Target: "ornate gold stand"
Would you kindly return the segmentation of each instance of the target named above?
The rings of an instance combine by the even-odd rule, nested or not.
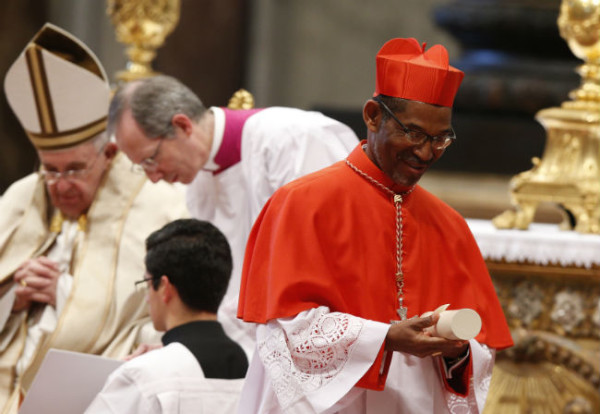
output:
[[[600,412],[600,301],[600,267],[587,268],[552,265],[543,266],[530,263],[511,263],[489,260],[487,264],[515,341],[515,346],[498,353],[483,414],[523,414],[527,413],[562,414],[591,414]]]
[[[254,98],[251,93],[244,89],[240,89],[234,93],[230,99],[228,103],[228,109],[250,109],[254,108]]]
[[[117,79],[125,82],[156,75],[151,66],[152,61],[156,55],[156,49],[163,45],[165,39],[173,30],[178,23],[180,12],[180,0],[107,0],[107,13],[115,27],[117,40],[129,46],[126,52],[129,58],[126,70],[117,73]]]
[[[511,181],[511,200],[515,208],[504,212],[492,220],[496,228],[508,228],[527,229],[540,203],[545,202],[556,203],[564,209],[563,229],[574,229],[579,232],[600,234],[600,0],[563,0],[558,21],[560,32],[575,55],[586,62],[577,69],[582,78],[582,85],[568,95],[574,100],[565,102],[558,108],[550,108],[539,111],[535,117],[547,131],[546,145],[542,158],[533,158],[533,168],[514,177]]]

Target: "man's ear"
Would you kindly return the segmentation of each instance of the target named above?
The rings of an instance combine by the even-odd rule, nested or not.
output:
[[[368,131],[373,132],[377,132],[381,124],[382,116],[380,105],[376,101],[369,99],[365,104],[363,108],[363,119]]]
[[[170,283],[169,279],[166,275],[162,275],[160,279],[160,284],[158,289],[160,292],[160,297],[162,301],[166,304],[170,302],[178,293],[174,285]]]
[[[171,120],[172,125],[181,129],[182,129],[187,136],[190,136],[193,130],[193,123],[191,119],[184,114],[178,113],[173,116]]]

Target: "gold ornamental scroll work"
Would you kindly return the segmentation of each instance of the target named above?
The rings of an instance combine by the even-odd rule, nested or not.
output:
[[[153,76],[157,74],[152,68],[151,63],[156,55],[156,50],[164,44],[165,39],[174,29],[179,21],[180,11],[180,0],[107,0],[107,13],[115,27],[116,38],[120,42],[128,46],[126,53],[129,59],[127,63],[127,69],[117,73],[118,80],[126,82],[142,78]]]

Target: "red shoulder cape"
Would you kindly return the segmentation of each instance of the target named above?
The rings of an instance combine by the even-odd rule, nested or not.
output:
[[[264,323],[270,319],[294,316],[302,311],[320,306],[372,320],[387,323],[396,318],[397,303],[395,280],[395,208],[391,196],[377,188],[351,169],[343,161],[299,179],[279,189],[266,204],[254,225],[247,244],[240,291],[238,317],[249,322]],[[454,210],[419,186],[406,198],[402,205],[403,235],[404,304],[408,309],[408,318],[432,310],[445,303],[450,303],[450,309],[474,308],[482,318],[483,327],[476,340],[493,348],[501,349],[512,345],[511,336],[484,261],[465,220]],[[353,164],[386,186],[393,187],[393,183],[368,159],[360,145],[347,157]],[[364,386],[381,389],[381,380],[375,371]]]

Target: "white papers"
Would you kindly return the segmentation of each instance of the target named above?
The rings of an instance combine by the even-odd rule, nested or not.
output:
[[[102,388],[109,374],[124,362],[95,355],[54,349],[50,349],[40,367],[29,390],[19,410],[19,414],[66,414],[75,413],[79,414],[83,412]]]

